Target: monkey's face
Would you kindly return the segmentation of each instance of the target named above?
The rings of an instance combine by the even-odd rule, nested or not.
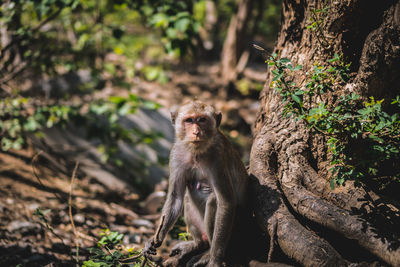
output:
[[[211,144],[221,120],[221,113],[215,111],[215,109],[211,106],[199,101],[193,101],[182,106],[178,109],[171,112],[171,118],[174,126],[177,139],[186,143],[193,144],[195,149],[198,150],[200,146],[205,149]]]
[[[212,137],[215,131],[215,120],[206,114],[200,114],[194,113],[186,115],[182,119],[182,127],[184,130],[184,134],[183,139],[188,142],[194,143],[195,144],[199,144],[208,140]]]

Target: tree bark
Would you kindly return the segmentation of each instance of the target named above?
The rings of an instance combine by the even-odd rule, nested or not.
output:
[[[329,186],[329,164],[325,138],[310,131],[302,122],[282,115],[283,107],[282,98],[269,87],[273,77],[269,74],[261,95],[261,106],[255,126],[255,136],[250,159],[250,174],[255,177],[255,214],[259,224],[286,256],[305,266],[343,266],[368,265],[376,262],[393,266],[400,266],[400,241],[398,233],[400,216],[398,202],[390,202],[365,187],[356,187],[349,181],[345,186],[331,190]],[[279,56],[289,58],[293,63],[302,65],[303,69],[295,79],[297,84],[304,82],[307,71],[311,70],[315,62],[325,62],[335,54],[343,54],[345,62],[351,62],[351,80],[341,91],[330,93],[338,95],[356,92],[364,96],[370,96],[390,98],[400,93],[400,2],[395,0],[382,2],[370,0],[326,1],[283,0],[282,28],[275,49]],[[314,10],[329,7],[326,16],[320,17],[320,23],[314,31],[307,29]]]

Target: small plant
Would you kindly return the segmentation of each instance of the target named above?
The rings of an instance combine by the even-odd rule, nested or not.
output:
[[[89,251],[91,255],[89,260],[83,262],[83,267],[108,267],[121,266],[130,264],[132,266],[141,266],[141,264],[144,260],[144,257],[141,256],[140,251],[132,248],[127,248],[122,245],[122,240],[124,235],[117,232],[110,231],[109,229],[104,229],[100,234],[101,238],[97,243],[97,247],[90,248]]]
[[[173,239],[178,239],[185,238],[189,237],[186,232],[187,227],[183,216],[180,216],[177,221],[173,227],[169,232],[169,236]]]
[[[181,232],[183,233],[179,233],[179,240],[186,241],[188,241],[191,237],[190,233],[186,232]]]
[[[301,65],[293,66],[289,59],[285,58],[278,59],[276,53],[269,58],[268,63],[272,68],[273,79],[270,86],[281,96],[284,103],[284,114],[304,121],[308,127],[328,137],[327,145],[331,155],[331,187],[334,188],[335,184],[342,185],[348,180],[354,180],[358,183],[372,180],[377,181],[381,188],[394,181],[400,182],[400,168],[397,163],[400,159],[400,96],[390,102],[392,113],[390,114],[383,110],[382,106],[383,100],[376,100],[371,96],[368,101],[361,102],[361,96],[354,93],[338,97],[328,103],[322,100],[322,94],[343,87],[349,79],[348,75],[350,64],[344,64],[341,56],[336,54],[324,65],[315,64],[313,69],[309,74],[304,86],[300,88],[293,80],[294,72],[301,69]]]
[[[33,215],[37,217],[40,221],[41,225],[45,227],[48,230],[55,236],[64,244],[64,242],[62,238],[57,234],[55,233],[54,229],[51,225],[47,216],[48,213],[51,212],[51,209],[42,210],[39,206],[34,212]]]

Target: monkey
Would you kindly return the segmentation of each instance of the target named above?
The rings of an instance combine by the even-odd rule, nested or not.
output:
[[[221,122],[222,114],[213,107],[195,99],[171,112],[171,120],[175,130],[175,141],[170,154],[170,174],[167,198],[162,210],[162,219],[157,232],[154,237],[148,240],[143,249],[143,255],[150,257],[156,254],[156,250],[161,244],[169,231],[180,215],[184,205],[184,218],[193,239],[192,241],[183,241],[172,248],[170,256],[165,265],[180,266],[186,261],[189,266],[221,266],[226,259],[233,242],[240,243],[240,238],[235,237],[241,230],[233,231],[239,228],[241,217],[246,216],[248,176],[246,169],[238,154],[229,140],[219,128]]]

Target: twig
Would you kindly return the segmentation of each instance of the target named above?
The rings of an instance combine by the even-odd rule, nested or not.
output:
[[[39,175],[36,170],[35,165],[36,162],[38,158],[38,157],[45,151],[41,150],[39,152],[34,155],[32,159],[31,164],[32,171],[35,177],[38,181],[41,186],[45,188],[46,187],[42,182],[39,176]],[[60,202],[64,202],[65,200],[57,193],[53,191],[52,193],[54,194],[56,198],[60,200]]]
[[[124,262],[135,260],[143,256],[143,253],[140,253],[136,255],[131,257],[122,259],[119,261]]]
[[[77,169],[78,169],[79,163],[80,162],[76,162],[71,178],[70,188],[68,201],[69,211],[69,215],[71,223],[71,224],[75,238],[76,252],[76,259],[75,257],[76,265],[78,267],[79,265],[79,234],[76,229],[72,215],[72,197],[73,185]]]
[[[66,243],[65,245],[64,241],[61,236],[56,233],[55,233],[54,229],[49,223],[45,216],[45,215],[41,210],[40,208],[37,208],[34,213],[34,215],[38,216],[38,217],[40,221],[39,221],[42,227],[44,223],[44,227],[47,229],[54,235],[62,242],[62,244],[66,246]]]
[[[113,254],[109,247],[107,246],[105,246],[106,249],[110,255],[114,255]]]

